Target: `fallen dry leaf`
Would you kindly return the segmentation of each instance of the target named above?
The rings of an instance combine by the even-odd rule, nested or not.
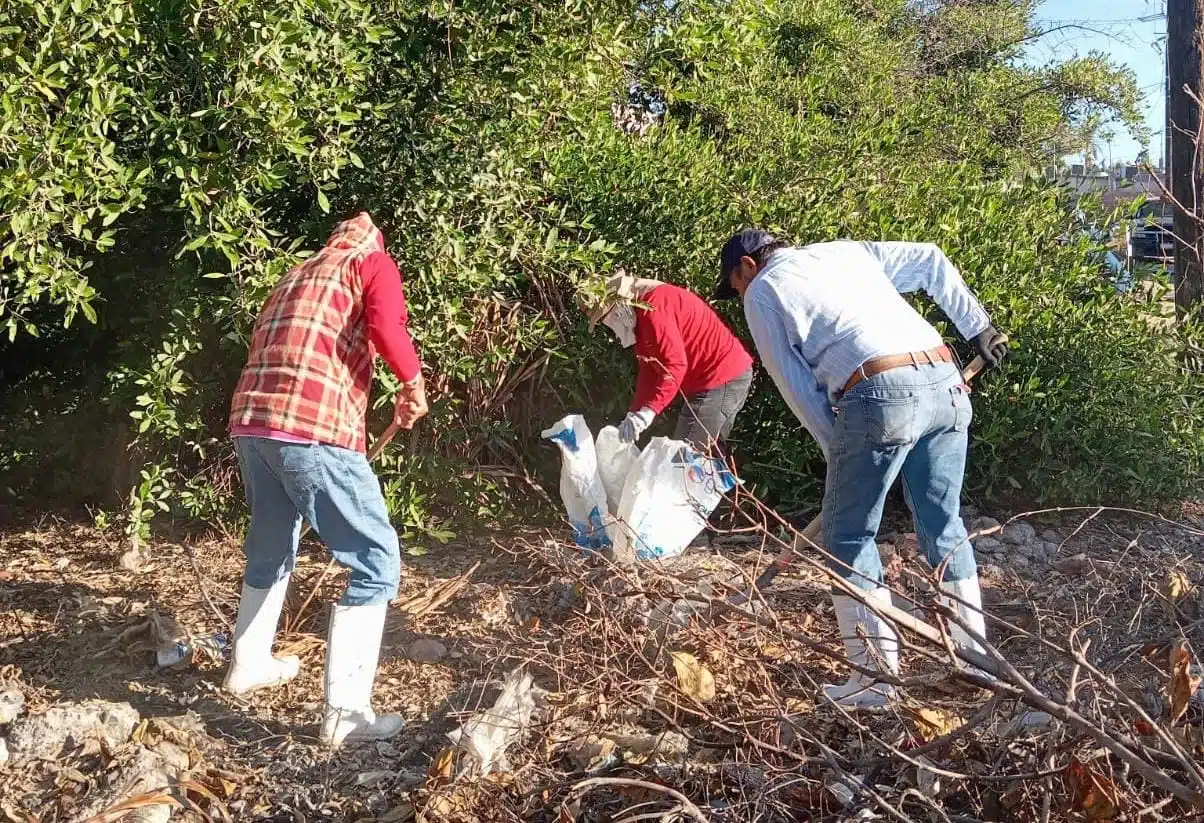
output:
[[[427,773],[428,779],[437,782],[443,782],[450,781],[454,767],[455,757],[455,748],[450,746],[442,749],[438,754],[432,763]]]
[[[1163,602],[1163,606],[1169,620],[1174,620],[1177,615],[1177,607],[1183,599],[1195,593],[1196,588],[1182,571],[1174,570],[1168,573],[1158,589],[1165,599]]]
[[[951,733],[962,726],[965,721],[959,715],[944,709],[938,708],[922,707],[905,709],[915,723],[917,731],[926,743],[937,738]]]
[[[1108,777],[1074,759],[1067,768],[1067,777],[1072,793],[1072,802],[1075,809],[1082,812],[1086,820],[1099,821],[1111,820],[1117,814],[1119,802],[1116,787]]]
[[[686,652],[677,651],[670,653],[677,674],[679,686],[684,693],[701,702],[707,702],[715,697],[715,686],[713,677],[709,670],[692,655]]]
[[[1172,724],[1179,720],[1186,712],[1191,699],[1201,682],[1201,677],[1191,675],[1191,655],[1184,643],[1181,642],[1172,647],[1169,657],[1171,674],[1167,692],[1170,704],[1170,719]]]
[[[786,656],[788,652],[785,648],[774,644],[765,644],[760,647],[761,653],[771,660],[777,660]]]
[[[181,808],[182,804],[170,794],[161,790],[159,791],[147,792],[127,799],[94,816],[87,819],[82,823],[112,823],[126,816],[127,812],[138,809],[161,805],[177,808]]]

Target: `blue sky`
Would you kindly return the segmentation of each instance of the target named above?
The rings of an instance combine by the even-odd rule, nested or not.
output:
[[[1053,59],[1064,59],[1093,51],[1105,52],[1114,61],[1134,70],[1145,97],[1146,120],[1151,132],[1150,158],[1157,162],[1162,156],[1164,105],[1164,60],[1159,39],[1165,35],[1165,18],[1143,22],[1138,19],[1164,12],[1164,0],[1042,0],[1037,11],[1038,22],[1045,28],[1061,25],[1072,26],[1037,39],[1027,52],[1026,60],[1039,65]],[[1142,147],[1122,128],[1114,127],[1115,135],[1109,144],[1101,140],[1097,145],[1097,158],[1107,163],[1110,152],[1112,160],[1133,161]]]

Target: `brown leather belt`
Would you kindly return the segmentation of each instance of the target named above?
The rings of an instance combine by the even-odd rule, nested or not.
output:
[[[872,358],[861,365],[850,377],[842,389],[842,393],[846,393],[863,380],[889,370],[905,366],[925,365],[954,362],[953,352],[947,346],[943,345],[930,350]]]

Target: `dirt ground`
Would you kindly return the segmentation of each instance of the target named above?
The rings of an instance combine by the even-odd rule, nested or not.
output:
[[[186,755],[174,773],[175,820],[541,820],[699,819],[708,820],[1121,820],[1190,819],[1196,812],[1143,779],[1075,725],[1037,718],[1014,693],[950,688],[941,661],[904,649],[905,673],[913,679],[890,709],[864,720],[818,699],[818,684],[845,677],[846,667],[816,647],[839,650],[825,583],[805,566],[781,576],[756,617],[746,614],[695,617],[661,644],[650,609],[708,584],[721,600],[724,580],[752,577],[774,551],[747,537],[718,541],[667,569],[617,575],[602,564],[582,562],[560,533],[511,531],[438,546],[409,557],[400,596],[388,620],[375,694],[376,709],[403,713],[409,726],[395,742],[354,746],[332,756],[317,745],[327,610],[344,585],[318,542],[307,539],[286,607],[276,651],[301,655],[302,674],[289,685],[238,700],[220,690],[224,661],[202,653],[172,668],[157,667],[153,648],[171,621],[193,638],[228,631],[236,615],[242,557],[236,536],[155,542],[148,565],[136,573],[118,568],[119,540],[90,524],[46,518],[0,532],[0,685],[23,693],[25,718],[94,699],[131,705],[142,717],[130,741],[99,745],[76,740],[54,757],[14,758],[0,767],[0,819],[54,823],[93,816],[138,747],[170,737]],[[1103,683],[1048,647],[1069,640],[1158,723],[1189,742],[1204,713],[1196,704],[1171,723],[1167,648],[1199,641],[1204,560],[1204,507],[1194,504],[1170,521],[1134,513],[1088,510],[1027,516],[1042,550],[1022,551],[999,539],[978,556],[988,612],[1010,624],[989,629],[993,642],[1039,692],[1066,700],[1111,736],[1151,734]],[[536,706],[532,721],[514,733],[508,761],[486,778],[468,772],[472,760],[449,750],[447,734],[496,697],[503,676],[520,665],[533,676]],[[932,599],[926,570],[899,522],[887,571],[899,591],[923,603]],[[433,592],[472,569],[471,577],[443,606],[417,617]],[[1159,745],[1128,747],[1156,760]]]

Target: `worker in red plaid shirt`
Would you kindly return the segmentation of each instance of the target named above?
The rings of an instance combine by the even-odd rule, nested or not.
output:
[[[338,225],[324,248],[280,279],[269,295],[254,328],[248,358],[235,391],[229,421],[252,519],[244,543],[247,564],[226,689],[238,695],[287,682],[299,673],[298,657],[273,657],[271,648],[305,520],[350,573],[348,588],[331,613],[328,635],[322,739],[334,748],[346,741],[386,739],[400,733],[405,723],[399,715],[376,715],[370,705],[387,606],[398,590],[401,568],[399,540],[389,518],[381,487],[365,456],[365,421],[377,352],[402,384],[395,406],[395,424],[408,429],[428,411],[421,367],[407,328],[407,316],[400,270],[384,250],[383,237],[366,212]]]

